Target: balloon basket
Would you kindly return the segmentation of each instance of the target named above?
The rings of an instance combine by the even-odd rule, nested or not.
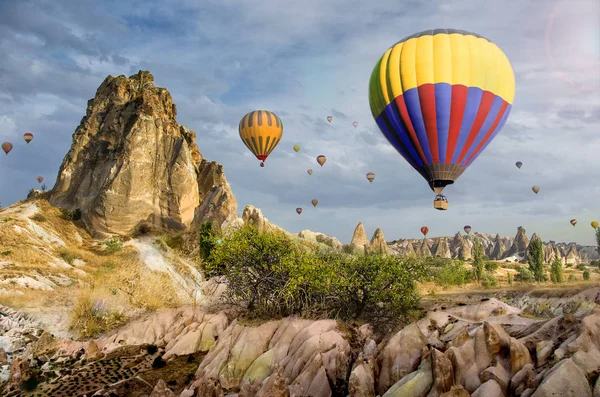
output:
[[[445,196],[441,195],[437,195],[433,203],[434,208],[438,210],[447,210],[448,208],[448,202]]]

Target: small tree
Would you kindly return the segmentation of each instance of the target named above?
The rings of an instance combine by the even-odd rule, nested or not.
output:
[[[589,281],[590,279],[590,275],[591,277],[589,270],[585,270],[583,273],[583,278],[585,281]]]
[[[543,248],[541,239],[539,237],[529,242],[527,257],[527,261],[529,265],[529,270],[533,273],[535,281],[538,282],[544,281],[545,276],[544,272],[543,263]]]
[[[551,277],[551,281],[554,283],[562,283],[563,281],[563,275],[562,262],[559,256],[555,256],[555,257],[552,263],[550,273]]]
[[[484,260],[484,256],[483,247],[476,237],[474,244],[473,251],[473,256],[474,260],[473,265],[473,274],[475,279],[479,282],[482,280],[484,273],[485,265]]]
[[[208,260],[215,245],[214,234],[211,222],[206,222],[201,225],[199,232],[199,251],[200,257],[204,260]]]

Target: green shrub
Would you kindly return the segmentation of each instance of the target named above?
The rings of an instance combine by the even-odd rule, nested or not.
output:
[[[486,288],[494,287],[498,285],[498,283],[493,273],[486,271],[483,275],[481,282],[482,286]]]
[[[213,230],[211,222],[206,222],[201,225],[199,232],[199,251],[201,259],[208,261],[211,259],[211,255],[212,251],[216,245],[216,234]],[[210,277],[208,273],[206,277]]]
[[[12,254],[12,251],[11,250],[8,250],[0,252],[0,254],[4,256],[8,256]]]
[[[44,222],[48,219],[44,215],[40,213],[37,213],[30,217],[30,219],[31,219],[38,222]]]
[[[168,236],[165,238],[165,242],[168,247],[172,249],[180,249],[183,244],[183,238],[180,234],[175,236]]]
[[[470,271],[466,269],[461,261],[455,261],[441,268],[430,267],[434,281],[443,287],[456,286],[466,284],[472,279],[472,275]]]
[[[488,272],[492,272],[496,271],[499,267],[498,263],[494,262],[486,262],[485,265],[485,270]]]
[[[587,270],[586,269],[583,273],[583,280],[588,281],[589,281],[591,276],[589,271]]]
[[[578,281],[578,279],[575,274],[570,274],[568,278],[568,282],[569,281],[571,282]]]
[[[530,242],[527,249],[527,261],[529,265],[529,269],[533,275],[536,282],[544,281],[548,277],[545,274],[543,264],[543,247],[541,238],[538,237]]]
[[[586,268],[585,264],[578,264],[576,267],[577,270],[584,271],[586,270]]]
[[[592,260],[589,265],[592,267],[600,267],[600,260]]]
[[[516,269],[518,273],[515,278],[516,281],[527,282],[531,282],[535,280],[534,275],[528,268],[521,266],[517,266]]]
[[[71,209],[63,210],[63,217],[67,220],[75,222],[81,219],[82,213],[80,209],[78,208],[75,208]]]
[[[104,251],[109,254],[113,254],[117,252],[121,251],[123,244],[120,238],[118,237],[114,237],[105,242],[105,249]]]
[[[557,256],[556,256],[551,266],[550,274],[551,276],[551,281],[554,283],[562,283],[563,281],[563,274],[562,263],[561,259]]]
[[[513,284],[513,277],[512,273],[508,273],[507,276],[507,278],[508,284],[512,286]]]
[[[73,254],[67,250],[64,249],[60,251],[59,256],[67,263],[71,265],[73,265],[74,260],[78,258]]]
[[[265,316],[301,314],[307,316],[325,315],[347,319],[359,317],[385,319],[396,318],[415,308],[419,300],[415,283],[425,275],[427,267],[413,259],[402,259],[395,256],[370,255],[354,256],[336,253],[332,251],[307,252],[281,232],[260,232],[254,227],[246,225],[223,238],[222,244],[217,244],[211,249],[210,260],[202,263],[207,276],[224,275],[228,281],[227,300],[232,304],[244,307],[256,315]]]

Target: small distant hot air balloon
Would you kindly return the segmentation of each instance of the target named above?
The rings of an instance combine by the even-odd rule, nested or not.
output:
[[[300,145],[294,145],[293,149],[294,149],[295,152],[298,152],[300,149]]]
[[[593,221],[592,220],[591,225],[593,229],[597,229],[599,224],[597,221]]]
[[[358,128],[356,127],[360,124],[359,123],[355,121],[351,124],[355,127],[353,128]]]
[[[239,134],[241,139],[248,148],[261,162],[261,167],[264,167],[264,162],[280,141],[283,133],[283,125],[281,119],[272,112],[264,110],[256,110],[247,114],[240,120],[239,127]]]
[[[472,229],[470,225],[466,225],[464,226],[464,230],[468,235]]]
[[[312,199],[311,202],[314,207],[316,207],[319,201],[316,199]]]
[[[538,193],[540,189],[540,187],[536,185],[532,187],[532,191],[536,194],[538,194]]]
[[[427,235],[429,230],[428,227],[424,226],[420,228],[420,230],[423,235],[425,236]]]
[[[570,222],[574,227],[577,223],[577,220],[575,219],[571,219]]]
[[[327,119],[330,124],[332,120],[332,116],[328,116]]]
[[[6,155],[12,150],[13,146],[10,142],[3,142],[1,148],[2,146],[2,149],[5,153]]]
[[[366,177],[369,181],[371,184],[375,177],[375,174],[372,172],[368,172],[366,175]]]
[[[322,155],[320,155],[316,158],[317,162],[320,164],[321,168],[326,161],[326,156]]]
[[[43,179],[43,178],[42,176],[38,176],[37,179],[38,183],[42,183]]]
[[[313,171],[312,169],[308,169],[307,172],[309,175],[312,175]]]
[[[23,136],[23,137],[27,144],[33,139],[33,134],[29,133],[25,133]]]
[[[296,211],[299,216],[302,212],[303,211],[302,208],[296,208]]]
[[[520,161],[516,162],[515,165],[518,166],[516,167],[520,169],[522,167],[523,163]]]

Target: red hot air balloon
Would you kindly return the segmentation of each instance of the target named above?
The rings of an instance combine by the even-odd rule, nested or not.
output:
[[[427,235],[429,230],[427,226],[424,226],[420,228],[421,232],[425,237]]]
[[[32,134],[28,132],[23,135],[23,137],[27,144],[33,140],[33,134]]]
[[[38,183],[42,183],[43,182],[43,178],[42,176],[38,176],[37,179]]]
[[[13,146],[10,142],[3,142],[1,146],[3,151],[4,151],[6,155],[12,150]]]
[[[302,212],[303,211],[302,208],[296,208],[296,211],[299,216]]]

